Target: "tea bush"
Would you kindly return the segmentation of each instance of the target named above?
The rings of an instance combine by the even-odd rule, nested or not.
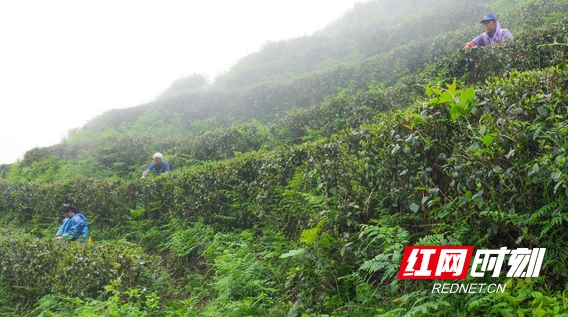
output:
[[[111,243],[82,244],[73,242],[65,243],[56,240],[38,239],[28,234],[11,231],[7,229],[1,229],[0,238],[0,287],[5,295],[9,295],[7,301],[15,307],[25,309],[30,307],[43,296],[52,293],[81,298],[97,298],[106,286],[113,281],[121,281],[118,290],[123,291],[129,288],[142,287],[153,289],[159,288],[164,275],[160,265],[160,258],[146,254],[141,249],[130,243],[118,241]]]

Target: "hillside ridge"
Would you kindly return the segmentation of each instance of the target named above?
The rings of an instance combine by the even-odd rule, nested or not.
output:
[[[139,173],[148,160],[148,156],[157,151],[163,152],[177,166],[188,166],[208,160],[230,157],[237,153],[277,146],[278,142],[273,139],[266,142],[268,131],[279,134],[287,142],[296,142],[319,135],[326,135],[335,130],[314,132],[314,127],[300,126],[298,131],[287,137],[276,131],[279,122],[291,122],[290,118],[303,111],[314,112],[308,108],[316,107],[342,90],[349,92],[365,89],[372,83],[377,83],[398,95],[399,100],[390,97],[389,103],[381,107],[382,112],[393,107],[403,107],[409,105],[411,100],[423,93],[415,89],[401,88],[414,81],[423,85],[430,79],[412,77],[422,71],[431,63],[438,61],[449,54],[455,56],[458,48],[477,23],[470,12],[485,12],[487,4],[483,2],[472,6],[459,1],[449,1],[453,6],[448,6],[444,12],[427,13],[437,15],[437,20],[427,15],[418,20],[402,19],[401,25],[417,28],[424,24],[431,27],[417,35],[424,37],[426,33],[433,38],[421,38],[398,47],[393,47],[392,52],[371,57],[357,64],[350,63],[337,65],[330,69],[308,73],[280,83],[260,83],[240,91],[228,89],[188,93],[132,108],[111,110],[94,119],[82,128],[71,132],[69,137],[60,144],[45,148],[29,150],[20,163],[0,168],[0,177],[9,179],[46,180],[64,179],[80,174],[96,177],[130,177]],[[563,2],[543,1],[517,1],[514,5],[538,5],[542,12],[540,15],[529,14],[522,6],[503,14],[504,19],[513,20],[519,30],[521,25],[539,25],[552,17],[551,13],[562,9]],[[213,142],[231,139],[231,135],[242,135],[242,130],[253,129],[264,133],[259,140],[236,141],[242,145],[219,146],[223,150],[215,150]],[[349,18],[362,14],[368,16],[372,11],[366,9],[379,3],[361,3],[341,20],[329,27],[332,33],[341,30],[341,22],[350,22]],[[450,33],[435,32],[437,24]],[[463,21],[472,21],[468,27],[453,29],[457,25],[468,25]],[[558,64],[553,61],[545,61],[541,66]],[[467,67],[473,67],[477,59],[473,58]],[[461,76],[459,68],[450,77]],[[390,37],[389,41],[403,37],[399,35]],[[423,6],[430,6],[430,2],[423,2]],[[530,34],[533,29],[528,29],[525,34]],[[495,6],[501,6],[500,2],[494,2]],[[32,172],[22,173],[24,169]],[[519,63],[512,67],[523,66]],[[12,176],[7,175],[12,170]]]

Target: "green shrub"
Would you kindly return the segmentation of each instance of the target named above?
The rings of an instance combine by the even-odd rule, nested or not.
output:
[[[146,255],[136,246],[126,242],[117,241],[112,244],[99,242],[90,244],[71,243],[64,243],[54,240],[38,239],[27,234],[17,233],[4,229],[0,229],[0,288],[7,294],[11,294],[11,302],[25,308],[29,307],[44,295],[54,292],[66,296],[84,298],[96,298],[112,280],[120,281],[121,291],[128,288],[143,287],[150,289],[157,289],[164,276],[160,266],[160,261],[158,257]]]

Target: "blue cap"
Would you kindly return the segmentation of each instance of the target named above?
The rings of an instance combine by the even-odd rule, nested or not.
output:
[[[482,23],[486,21],[497,20],[497,17],[492,13],[487,13],[483,18],[480,23]]]
[[[71,204],[67,203],[63,203],[59,209],[60,212],[65,212],[69,210],[72,210],[73,208],[73,206]]]

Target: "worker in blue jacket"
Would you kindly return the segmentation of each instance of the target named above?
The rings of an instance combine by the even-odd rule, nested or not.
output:
[[[80,213],[78,208],[68,203],[64,203],[58,210],[63,213],[64,218],[63,223],[59,229],[56,234],[56,239],[63,241],[77,241],[82,243],[86,243],[89,239],[90,235],[86,219],[84,215]]]
[[[464,44],[461,49],[467,49],[472,48],[478,46],[486,46],[503,45],[506,41],[510,41],[514,38],[512,34],[507,28],[501,28],[499,21],[497,19],[496,15],[492,13],[488,13],[482,18],[481,23],[483,26],[485,32],[480,34],[469,42]]]
[[[143,172],[142,178],[144,178],[153,171],[156,175],[167,173],[170,171],[170,167],[167,161],[165,161],[163,155],[160,153],[155,153],[153,157],[154,162]]]

